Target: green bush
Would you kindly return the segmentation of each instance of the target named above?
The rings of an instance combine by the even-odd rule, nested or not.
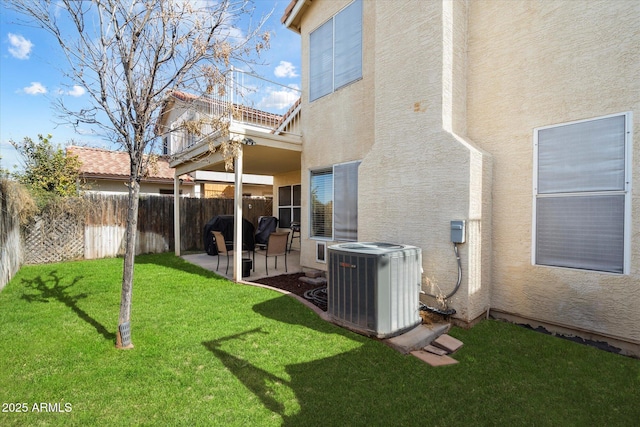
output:
[[[34,198],[39,209],[41,209],[48,205],[56,198],[73,196],[77,195],[80,179],[80,169],[81,163],[77,156],[69,155],[58,145],[53,145],[51,141],[52,135],[43,136],[39,133],[37,142],[29,137],[24,137],[22,141],[9,140],[24,161],[24,171],[14,172],[13,176],[16,180],[27,187]]]

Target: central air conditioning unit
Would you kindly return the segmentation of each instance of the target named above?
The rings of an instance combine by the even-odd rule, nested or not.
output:
[[[332,245],[329,249],[328,282],[327,286],[328,300],[328,314],[334,322],[362,334],[384,338],[400,334],[420,324],[421,320],[419,313],[419,297],[421,286],[422,257],[420,248],[406,245],[385,243],[358,242]]]

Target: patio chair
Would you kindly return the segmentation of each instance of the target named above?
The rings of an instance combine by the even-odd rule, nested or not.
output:
[[[291,234],[291,239],[289,244],[288,251],[290,254],[294,238],[295,239],[298,239],[300,244],[301,244],[301,233],[300,235],[301,227],[300,229],[301,225],[299,222],[291,222],[290,227],[292,231]]]
[[[230,250],[228,250],[223,234],[219,231],[211,231],[214,236],[218,254],[218,258],[216,270],[217,272],[219,268],[220,258],[221,255],[226,255],[227,259],[227,266],[225,272],[226,275],[228,272],[230,254]]]
[[[289,232],[274,232],[269,235],[269,237],[266,248],[265,257],[265,270],[268,277],[268,257],[275,257],[275,268],[277,271],[277,257],[283,255],[284,255],[285,259],[285,272],[287,272],[287,247]]]

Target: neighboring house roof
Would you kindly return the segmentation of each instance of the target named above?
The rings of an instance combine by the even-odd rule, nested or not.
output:
[[[129,153],[122,151],[114,151],[89,147],[71,146],[67,148],[67,153],[77,156],[81,162],[80,171],[83,177],[95,179],[118,179],[126,180],[130,175],[130,166]],[[156,166],[149,169],[149,173],[141,180],[144,182],[170,183],[173,182],[175,170],[169,167],[169,163],[166,157],[159,156],[156,163]],[[193,179],[189,175],[184,175],[179,178],[183,179],[183,183],[192,183]]]

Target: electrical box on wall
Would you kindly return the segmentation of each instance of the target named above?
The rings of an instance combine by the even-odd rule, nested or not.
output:
[[[466,233],[465,220],[455,220],[451,222],[451,227],[450,225],[451,233],[451,241],[454,243],[465,243],[465,237]]]

